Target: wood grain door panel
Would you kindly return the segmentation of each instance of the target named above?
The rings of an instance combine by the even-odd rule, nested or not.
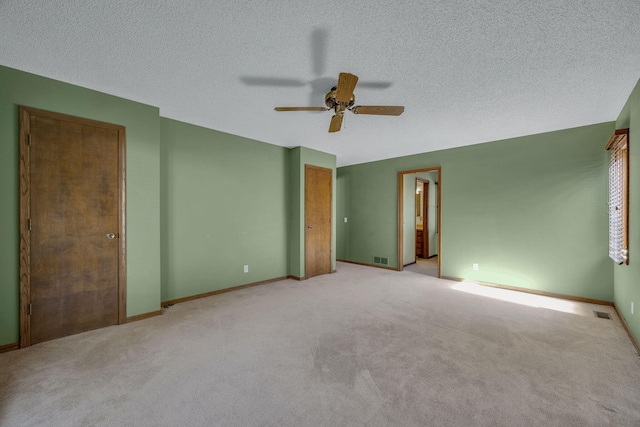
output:
[[[305,277],[311,277],[331,272],[331,233],[332,169],[323,168],[309,165],[305,165]]]
[[[24,240],[28,243],[29,265],[24,267],[28,276],[28,284],[20,282],[29,288],[24,297],[29,299],[31,313],[27,323],[28,339],[21,339],[22,346],[119,323],[123,318],[124,308],[123,257],[124,128],[57,114],[25,109],[22,113],[28,115],[28,132],[31,145],[27,146],[29,161],[27,181],[28,211],[22,214],[29,216],[31,229]]]

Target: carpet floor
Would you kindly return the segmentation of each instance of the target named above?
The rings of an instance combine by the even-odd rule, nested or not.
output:
[[[301,281],[285,280],[170,306],[162,316],[67,337],[0,355],[0,426],[173,426],[182,425],[257,426],[640,426],[640,359],[611,307],[585,304],[443,280],[406,271],[398,272],[339,263],[337,273]],[[596,318],[594,310],[610,312],[612,320]]]
[[[438,270],[438,257],[436,256],[431,258],[425,259],[421,258],[417,258],[415,263],[404,267],[404,270],[410,271],[416,273],[435,277],[439,277]]]

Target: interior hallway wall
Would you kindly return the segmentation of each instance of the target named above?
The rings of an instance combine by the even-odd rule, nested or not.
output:
[[[432,172],[430,180],[428,200],[428,229],[429,249],[428,258],[438,254],[438,228],[437,205],[438,201],[437,194],[439,190],[438,181],[438,176],[437,172]]]
[[[403,266],[415,262],[416,258],[416,249],[415,251],[416,240],[416,174],[404,174],[403,177],[403,259]]]

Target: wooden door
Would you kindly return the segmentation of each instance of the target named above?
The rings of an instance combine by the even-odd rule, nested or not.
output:
[[[331,214],[332,192],[332,170],[315,166],[305,165],[305,277],[311,277],[331,272]]]
[[[87,120],[33,109],[21,108],[21,297],[21,347],[126,321],[124,261],[124,127]]]

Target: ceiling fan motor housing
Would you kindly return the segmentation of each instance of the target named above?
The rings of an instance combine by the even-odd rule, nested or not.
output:
[[[341,105],[341,103],[337,101],[336,97],[337,87],[333,86],[331,91],[326,94],[325,99],[325,103],[329,109],[334,109],[337,113],[336,107],[340,105],[344,108],[339,108],[339,110],[344,111],[345,109],[349,109],[354,106],[355,100],[355,95],[352,95],[348,103]]]

